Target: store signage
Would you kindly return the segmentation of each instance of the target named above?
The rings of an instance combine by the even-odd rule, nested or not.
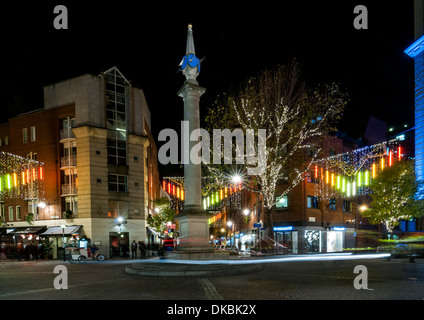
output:
[[[279,227],[274,227],[273,230],[276,231],[291,231],[293,230],[293,226],[277,226]]]
[[[261,228],[262,226],[262,224],[260,223],[254,223],[253,227],[256,228]]]
[[[345,231],[345,227],[333,227],[333,231]]]

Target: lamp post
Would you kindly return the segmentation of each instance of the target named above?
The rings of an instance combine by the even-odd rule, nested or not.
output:
[[[228,228],[229,226],[230,236],[230,245],[231,243],[231,228],[232,230],[233,222],[232,221],[228,221],[227,224]]]
[[[356,250],[357,240],[357,214],[358,210],[355,210],[355,248]],[[368,208],[368,206],[364,204],[359,207],[359,211],[362,212],[366,211]]]
[[[63,255],[63,260],[66,261],[65,248],[65,238],[64,233],[66,225],[65,227],[65,225],[61,225],[62,231],[62,239]]]

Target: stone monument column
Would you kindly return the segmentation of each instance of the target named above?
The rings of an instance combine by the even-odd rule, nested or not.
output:
[[[185,134],[182,138],[183,143],[182,152],[182,162],[184,165],[184,174],[185,196],[184,210],[176,217],[179,221],[179,231],[180,245],[177,250],[184,251],[195,252],[199,253],[212,251],[212,247],[209,243],[209,229],[207,212],[203,211],[202,204],[201,173],[201,165],[192,163],[190,159],[190,151],[197,141],[190,141],[190,133],[194,130],[200,128],[200,121],[199,106],[200,98],[205,91],[205,88],[200,87],[196,79],[200,72],[200,61],[195,54],[192,26],[188,25],[186,53],[181,63],[181,69],[186,79],[182,87],[178,92],[178,96],[182,98],[184,102],[184,125],[182,130]]]

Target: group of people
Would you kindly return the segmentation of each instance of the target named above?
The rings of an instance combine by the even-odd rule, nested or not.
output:
[[[137,243],[134,239],[131,245],[131,257],[134,259],[138,258],[137,257],[137,248],[138,250],[139,248],[140,252],[141,259],[145,259],[147,255],[147,251],[148,249],[144,241],[141,241]],[[174,249],[174,241],[172,238],[166,237],[163,244],[163,247],[158,250],[159,255],[163,255],[163,251],[173,251]],[[124,258],[126,258],[125,255]]]
[[[21,242],[16,245],[17,246],[9,247],[4,244],[0,245],[0,260],[6,260],[7,256],[17,258],[19,261],[23,259],[27,260],[33,260],[44,259],[44,246],[41,244],[38,245],[34,243],[30,243],[23,246]]]
[[[147,255],[147,248],[144,241],[142,241],[137,244],[137,243],[134,239],[131,245],[131,250],[132,258],[135,259],[137,258],[137,247],[140,251],[140,253],[141,259],[145,259]]]

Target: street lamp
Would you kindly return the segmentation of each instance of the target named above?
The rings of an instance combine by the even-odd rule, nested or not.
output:
[[[65,239],[64,232],[66,227],[65,225],[61,225],[62,231],[62,239],[63,255],[63,260],[66,261],[65,248]]]
[[[233,176],[232,177],[232,182],[236,184],[240,183],[241,181],[241,176],[237,174]]]
[[[231,229],[233,225],[233,222],[232,221],[228,221],[227,224],[228,228],[229,226],[230,236],[230,245],[231,243]]]
[[[243,212],[244,215],[247,216],[250,214],[250,210],[248,209],[244,209]]]
[[[368,208],[366,205],[363,205],[359,207],[359,210],[362,212],[366,211]]]

